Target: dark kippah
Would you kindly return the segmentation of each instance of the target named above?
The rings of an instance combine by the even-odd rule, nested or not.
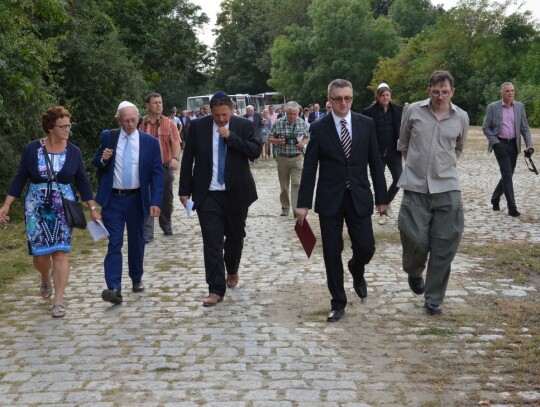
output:
[[[229,96],[224,92],[221,91],[217,92],[212,96],[211,100],[216,99],[229,99]]]

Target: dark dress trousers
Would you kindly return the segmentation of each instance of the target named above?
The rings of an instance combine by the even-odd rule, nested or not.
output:
[[[249,160],[259,157],[261,144],[255,135],[252,122],[232,115],[229,122],[230,137],[226,140],[227,155],[225,165],[225,191],[210,191],[213,165],[213,116],[207,116],[191,122],[190,134],[183,153],[180,175],[179,196],[191,196],[194,203],[193,209],[197,211],[203,239],[206,281],[209,287],[209,292],[224,296],[226,289],[225,268],[231,276],[237,273],[242,254],[245,225],[249,206],[258,198],[255,183],[250,170]]]
[[[137,192],[127,195],[121,195],[113,192],[113,182],[116,154],[116,146],[114,146],[112,157],[103,165],[101,161],[103,150],[110,147],[109,139],[111,132],[105,130],[102,134],[101,144],[93,160],[93,164],[104,172],[100,179],[96,200],[102,207],[102,219],[109,233],[108,251],[104,261],[105,277],[107,288],[121,291],[122,263],[122,252],[124,228],[127,227],[128,247],[128,257],[129,275],[133,282],[138,282],[142,279],[145,242],[143,236],[144,219],[149,215],[150,206],[161,207],[163,190],[163,168],[159,143],[157,139],[139,130],[139,172],[140,188]],[[123,140],[120,136],[116,145]]]
[[[368,176],[368,166],[370,172],[375,193],[375,203],[379,205],[388,203],[384,172],[379,155],[374,124],[370,118],[351,112],[352,142],[349,161],[346,157],[335,124],[333,115],[329,114],[310,125],[310,139],[306,151],[297,208],[311,208],[312,204],[318,166],[319,170],[315,203],[315,210],[319,215],[324,258],[326,269],[328,287],[332,297],[331,303],[332,309],[344,309],[347,303],[347,299],[344,288],[344,272],[341,254],[343,250],[343,242],[342,233],[345,220],[352,245],[353,259],[351,272],[359,276],[363,275],[365,264],[369,263],[375,251],[375,244],[371,221],[374,203]],[[345,186],[348,179],[351,187]]]

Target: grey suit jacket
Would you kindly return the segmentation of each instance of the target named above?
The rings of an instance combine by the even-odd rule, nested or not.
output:
[[[488,140],[488,150],[490,153],[493,149],[493,145],[500,142],[497,137],[500,134],[502,121],[502,100],[499,100],[488,105],[482,128],[484,134]],[[532,146],[532,140],[524,106],[521,102],[513,101],[515,124],[515,131],[518,154],[521,150],[521,139],[520,134],[523,138],[527,148]]]

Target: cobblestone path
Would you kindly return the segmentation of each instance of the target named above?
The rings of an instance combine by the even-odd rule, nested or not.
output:
[[[482,327],[462,323],[461,315],[474,313],[476,304],[487,296],[517,298],[538,296],[538,286],[515,284],[512,279],[490,277],[480,265],[480,259],[460,254],[456,257],[442,316],[431,318],[424,314],[422,298],[412,295],[400,267],[401,251],[397,231],[397,212],[401,194],[397,196],[393,214],[385,226],[374,225],[378,239],[377,252],[366,272],[369,296],[364,304],[355,296],[349,275],[345,276],[349,302],[344,319],[336,323],[326,323],[329,306],[321,248],[319,241],[311,259],[305,257],[293,232],[294,218],[280,217],[277,174],[274,161],[260,160],[252,167],[260,197],[250,210],[239,286],[227,292],[224,302],[210,310],[201,306],[208,289],[205,283],[200,231],[196,215],[188,220],[177,199],[173,237],[166,237],[156,232],[156,238],[145,250],[145,293],[131,294],[129,277],[124,273],[124,305],[111,307],[99,298],[104,286],[102,263],[106,248],[99,241],[81,258],[72,258],[72,272],[66,295],[67,315],[63,320],[50,318],[50,302],[39,298],[37,273],[27,274],[0,295],[0,405],[5,406],[213,406],[265,407],[280,406],[470,406],[488,403],[492,406],[540,405],[540,388],[519,388],[512,392],[500,392],[500,384],[513,379],[498,369],[507,360],[502,356],[493,355],[492,344],[507,334],[505,324]],[[521,156],[515,176],[516,200],[523,215],[518,219],[491,210],[488,199],[500,175],[493,155],[487,155],[485,140],[476,127],[472,133],[460,166],[466,212],[465,244],[487,245],[497,241],[517,241],[540,242],[538,191],[540,177],[528,172]],[[308,218],[319,236],[317,216],[310,211]],[[529,328],[523,326],[522,337],[529,335]],[[350,257],[350,247],[346,247],[344,258]]]

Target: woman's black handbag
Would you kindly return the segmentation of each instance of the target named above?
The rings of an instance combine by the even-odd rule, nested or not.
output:
[[[74,194],[76,200],[72,201],[64,197],[64,196],[60,191],[64,211],[65,217],[69,226],[77,228],[86,229],[87,223],[83,210],[81,201],[79,201],[76,192]]]
[[[87,223],[82,206],[82,204],[79,200],[75,190],[72,185],[73,193],[74,191],[75,200],[70,200],[66,198],[62,192],[59,184],[54,173],[53,167],[44,145],[43,146],[44,153],[47,164],[49,182],[55,181],[57,184],[58,192],[60,193],[65,217],[68,225],[71,227],[86,229]]]

